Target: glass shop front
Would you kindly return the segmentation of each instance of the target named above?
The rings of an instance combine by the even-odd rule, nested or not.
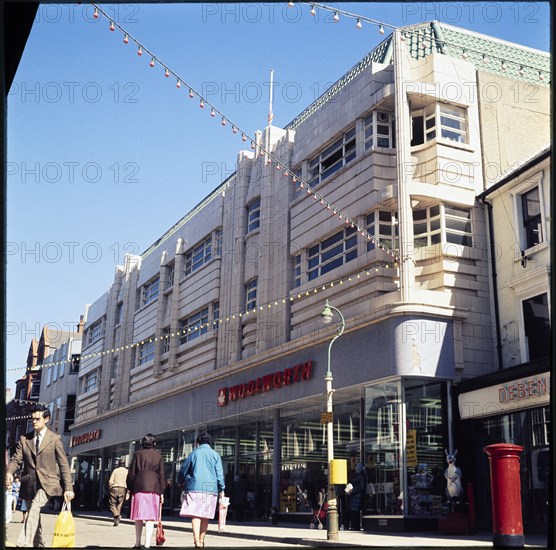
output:
[[[371,384],[351,392],[348,399],[339,389],[334,395],[334,459],[347,459],[348,483],[355,475],[357,463],[362,463],[365,469],[366,483],[361,512],[364,527],[371,528],[368,518],[379,518],[385,526],[391,518],[437,518],[446,513],[444,468],[446,464],[444,451],[449,445],[448,420],[449,396],[449,382],[430,378],[398,378],[385,382]],[[320,403],[314,400],[300,401],[281,409],[278,423],[274,408],[227,420],[225,424],[216,422],[177,432],[157,435],[166,466],[167,484],[164,507],[167,514],[178,515],[181,489],[178,485],[178,473],[182,462],[194,448],[197,435],[206,428],[215,438],[215,449],[222,457],[227,493],[231,499],[229,519],[235,521],[272,518],[274,494],[279,494],[276,510],[281,520],[310,523],[323,508],[322,492],[327,486],[327,427],[321,420],[325,398]],[[87,457],[91,474],[99,484],[99,502],[106,500],[108,479],[118,460],[123,459],[130,463],[135,449],[140,447],[140,440],[116,447],[103,449],[101,458]],[[349,529],[350,496],[346,494],[344,486],[337,486],[341,527]],[[273,463],[276,442],[279,446],[280,465],[277,469]],[[279,471],[279,479],[272,474]]]

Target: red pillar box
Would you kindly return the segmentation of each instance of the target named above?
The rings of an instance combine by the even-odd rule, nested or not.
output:
[[[490,470],[493,522],[493,546],[498,547],[520,548],[524,546],[520,480],[520,454],[523,450],[522,446],[511,444],[501,443],[487,446],[483,449],[489,458]]]

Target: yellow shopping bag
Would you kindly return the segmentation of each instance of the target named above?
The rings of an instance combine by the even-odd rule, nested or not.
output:
[[[62,509],[57,519],[54,530],[54,533],[51,546],[57,548],[71,548],[75,547],[75,526],[73,517],[71,511],[71,503],[64,502]]]

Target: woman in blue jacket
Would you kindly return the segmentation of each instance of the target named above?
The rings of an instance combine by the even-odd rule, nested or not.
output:
[[[203,433],[196,438],[198,446],[182,464],[178,477],[178,481],[184,484],[184,490],[185,494],[180,513],[181,517],[191,517],[194,542],[195,547],[204,547],[204,541],[210,519],[214,518],[218,496],[224,497],[225,484],[221,456],[213,450],[214,440],[212,436],[207,433]]]

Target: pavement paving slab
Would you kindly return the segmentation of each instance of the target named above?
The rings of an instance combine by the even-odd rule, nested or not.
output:
[[[471,535],[442,535],[437,532],[399,533],[340,531],[338,541],[328,541],[326,530],[311,529],[300,524],[284,523],[273,525],[268,522],[231,522],[227,524],[224,533],[218,533],[217,522],[211,522],[205,542],[206,548],[250,548],[335,547],[352,548],[356,547],[369,548],[448,548],[452,547],[483,548],[492,548],[492,533],[479,533]],[[76,529],[76,548],[131,548],[135,542],[134,523],[128,519],[122,519],[119,526],[115,527],[109,512],[85,512],[80,510],[74,513]],[[193,543],[190,520],[176,517],[168,518],[163,517],[163,523],[166,540],[163,547],[172,548],[184,548],[193,547]],[[14,548],[21,526],[21,512],[16,512],[11,523],[7,524],[5,546]],[[42,513],[42,522],[47,541],[52,535],[57,515],[53,512]],[[525,546],[529,548],[547,548],[547,537],[540,535],[525,535]],[[154,534],[151,548],[161,548],[154,545]]]

